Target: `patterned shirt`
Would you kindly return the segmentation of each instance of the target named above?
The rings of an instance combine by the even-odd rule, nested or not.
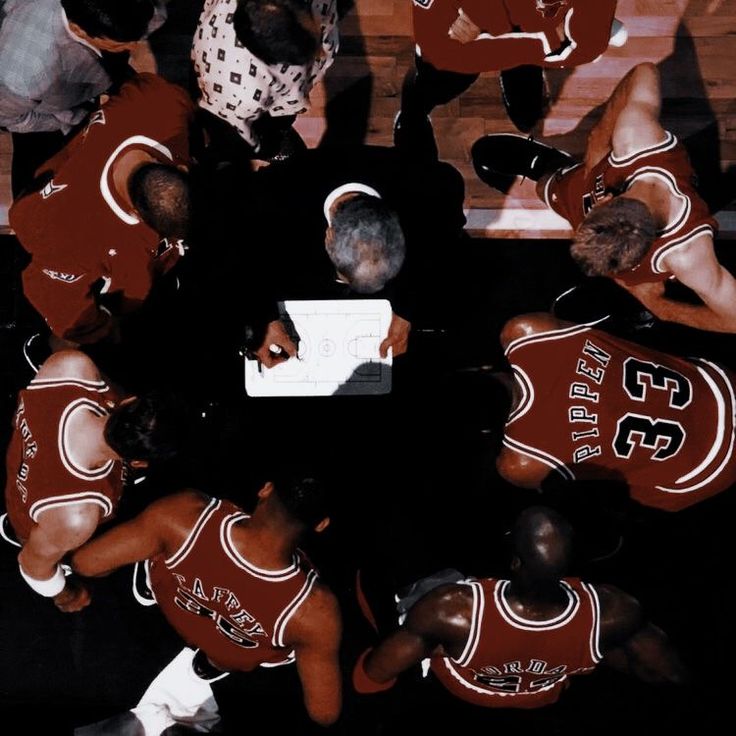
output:
[[[91,101],[110,87],[111,80],[101,63],[101,52],[70,32],[67,18],[58,0],[4,0],[0,5],[0,127],[16,133],[55,131],[66,133],[83,119],[92,108]],[[163,24],[165,17],[165,7],[159,2],[148,29],[149,34]]]
[[[237,40],[232,22],[238,0],[206,0],[195,34],[192,52],[192,57],[202,96],[198,105],[232,125],[246,142],[257,148],[258,140],[252,129],[252,123],[266,112],[275,117],[299,114],[308,110],[310,92],[332,63],[339,47],[336,0],[311,0],[311,12],[320,25],[322,54],[308,65],[268,65],[254,55]]]

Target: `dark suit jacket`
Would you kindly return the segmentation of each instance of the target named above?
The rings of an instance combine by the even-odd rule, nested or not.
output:
[[[217,282],[226,294],[239,294],[243,320],[255,328],[253,342],[257,344],[267,322],[278,317],[277,301],[293,299],[366,298],[336,281],[336,272],[324,246],[327,224],[323,212],[324,200],[336,187],[353,182],[365,184],[379,192],[383,200],[397,212],[406,238],[407,256],[401,273],[381,291],[367,298],[388,298],[397,314],[413,322],[423,306],[423,281],[430,270],[453,257],[453,245],[462,237],[465,220],[463,211],[464,185],[461,175],[447,163],[419,164],[407,161],[395,148],[359,146],[344,148],[311,149],[286,162],[274,164],[249,177],[230,170],[218,184],[210,208],[208,234],[200,247],[224,249],[227,254],[221,261]]]

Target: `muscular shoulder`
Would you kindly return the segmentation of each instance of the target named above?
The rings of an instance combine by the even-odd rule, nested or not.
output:
[[[704,264],[716,261],[713,239],[712,235],[707,232],[694,238],[687,245],[675,248],[666,254],[662,260],[664,267],[676,275],[700,269]]]
[[[68,378],[89,381],[101,381],[102,377],[98,369],[89,357],[81,351],[73,350],[63,350],[53,354],[46,360],[37,373],[36,379],[51,379]]]
[[[470,586],[458,584],[448,584],[437,587],[424,596],[411,608],[405,625],[410,630],[426,639],[446,645],[450,645],[464,641],[467,637],[473,613],[473,595]]]
[[[541,484],[550,473],[550,467],[535,459],[504,446],[496,461],[496,467],[499,474],[506,481],[521,488],[535,489],[540,488]]]
[[[323,641],[326,646],[330,646],[340,639],[342,627],[340,608],[336,597],[328,587],[318,581],[314,585],[309,595],[288,624],[285,639],[287,643],[293,645]]]
[[[625,641],[643,625],[643,615],[640,604],[634,597],[611,585],[596,585],[595,590],[598,596],[600,604],[601,626],[600,631],[601,645],[604,650],[615,647]]]
[[[548,313],[530,313],[517,316],[509,320],[504,326],[501,333],[500,340],[502,346],[505,350],[511,342],[517,339],[539,333],[554,330],[569,325]]]

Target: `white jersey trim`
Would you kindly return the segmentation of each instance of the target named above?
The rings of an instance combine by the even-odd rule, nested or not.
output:
[[[608,318],[607,316],[600,319],[589,323],[584,323],[567,327],[538,332],[531,335],[522,336],[511,341],[506,348],[505,355],[510,356],[512,352],[525,345],[535,342],[542,342],[560,339],[586,331]]]
[[[547,54],[544,61],[563,61],[568,58],[578,45],[573,37],[571,33],[570,26],[574,12],[574,8],[570,8],[564,18],[564,30],[565,36],[569,43],[559,54]]]
[[[690,215],[692,208],[692,203],[690,197],[686,195],[680,190],[674,177],[668,170],[658,167],[650,167],[639,168],[629,177],[624,182],[627,191],[635,181],[645,178],[652,178],[659,179],[670,190],[671,194],[681,201],[681,209],[667,224],[663,229],[657,231],[657,237],[664,237],[676,233],[687,221]]]
[[[575,475],[567,465],[557,458],[543,451],[524,444],[515,439],[508,437],[506,434],[503,439],[503,445],[508,448],[539,461],[547,465],[558,472],[567,480],[575,480]]]
[[[468,585],[471,589],[473,597],[472,605],[471,628],[464,649],[458,658],[454,660],[459,666],[467,666],[474,656],[480,640],[480,631],[485,609],[485,597],[483,588],[480,582],[474,581],[464,581],[460,584]]]
[[[539,41],[542,45],[543,50],[545,55],[550,54],[552,49],[548,39],[544,32],[531,32],[527,33],[521,32],[514,32],[506,33],[495,36],[489,33],[485,32],[479,34],[475,40],[477,41],[482,40],[518,39],[531,39]]]
[[[600,625],[601,621],[600,604],[597,592],[593,586],[581,581],[581,585],[588,595],[590,599],[593,617],[593,623],[591,628],[590,641],[590,651],[591,657],[596,664],[604,657],[600,647]]]
[[[74,377],[59,377],[61,378],[43,379],[35,379],[28,385],[26,390],[37,390],[56,387],[71,386],[82,388],[92,391],[103,393],[109,389],[108,385],[103,381],[91,381]]]
[[[516,365],[511,365],[512,373],[517,385],[521,391],[521,398],[518,405],[515,410],[510,413],[505,426],[508,426],[525,415],[530,410],[533,405],[535,397],[534,387],[526,372]]]
[[[312,568],[307,574],[306,579],[301,589],[288,605],[283,609],[274,626],[274,630],[272,640],[273,645],[279,647],[284,647],[284,636],[286,627],[291,619],[304,602],[309,595],[318,577],[317,572]]]
[[[708,224],[700,224],[692,230],[676,239],[668,242],[660,246],[655,252],[651,258],[652,269],[657,273],[666,273],[667,269],[663,267],[662,260],[674,251],[686,246],[703,235],[708,234],[713,238],[715,234],[713,227]]]
[[[180,547],[168,558],[164,560],[164,564],[170,569],[174,568],[177,565],[188,555],[202,531],[214,512],[221,504],[220,499],[212,498],[200,514],[197,520],[191,529],[187,537]]]
[[[123,210],[114,199],[108,183],[108,176],[110,168],[112,164],[120,153],[127,147],[137,145],[144,145],[154,149],[173,162],[173,156],[168,148],[155,140],[143,135],[134,135],[120,143],[107,160],[103,168],[100,180],[100,191],[105,201],[116,216],[125,223],[129,225],[135,225],[140,223],[139,218]]]
[[[88,398],[79,398],[68,404],[62,413],[59,423],[58,436],[58,452],[63,465],[70,474],[82,480],[91,481],[103,479],[110,473],[115,463],[115,460],[109,460],[99,468],[94,469],[84,468],[75,461],[70,451],[68,433],[70,420],[75,413],[80,410],[87,410],[100,417],[109,415],[106,409]]]
[[[548,631],[560,628],[568,624],[575,616],[579,610],[581,601],[577,592],[564,580],[560,580],[560,586],[567,595],[568,601],[565,609],[558,615],[552,618],[544,620],[537,620],[525,619],[514,612],[506,598],[507,590],[510,584],[510,580],[498,580],[494,590],[494,600],[499,613],[508,624],[515,628],[528,631]]]
[[[669,131],[665,131],[665,139],[661,142],[638,149],[622,157],[618,157],[611,151],[608,158],[610,164],[614,167],[623,167],[631,164],[643,157],[668,151],[672,149],[677,145],[678,141],[677,137]]]
[[[113,506],[111,500],[101,492],[89,491],[63,495],[40,500],[31,505],[29,509],[29,516],[34,522],[38,522],[38,516],[46,511],[55,508],[83,503],[89,503],[97,505],[103,509],[105,517],[110,516],[113,510]]]
[[[244,558],[238,551],[231,537],[232,527],[239,521],[250,518],[249,514],[241,513],[236,513],[224,520],[220,529],[220,539],[223,550],[235,564],[257,578],[270,582],[279,582],[287,580],[298,574],[300,569],[296,555],[292,556],[292,564],[286,568],[278,570],[269,570],[257,567]]]
[[[717,432],[716,439],[712,448],[702,463],[693,470],[677,479],[676,483],[685,482],[694,478],[708,467],[717,453],[728,443],[728,449],[723,460],[706,478],[695,484],[687,487],[678,489],[656,486],[657,490],[668,493],[679,494],[691,492],[699,489],[708,484],[719,475],[732,458],[735,438],[734,425],[736,421],[736,396],[730,381],[722,369],[715,364],[700,358],[698,362],[705,364],[721,377],[730,395],[726,399],[708,371],[696,365],[699,373],[703,376],[712,392],[716,401],[718,413]],[[731,415],[731,430],[730,435],[727,439],[725,429],[726,403]]]

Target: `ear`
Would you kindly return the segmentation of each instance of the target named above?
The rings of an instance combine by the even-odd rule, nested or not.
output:
[[[521,561],[518,556],[514,555],[511,560],[510,566],[511,572],[517,572],[521,567]]]
[[[257,494],[259,499],[265,499],[270,496],[274,489],[274,485],[272,482],[268,481],[260,488]]]
[[[335,237],[334,228],[330,225],[327,229],[325,233],[325,247],[329,255],[332,251]]]
[[[320,533],[328,527],[330,523],[330,517],[326,517],[316,525],[314,529],[315,532]]]
[[[149,466],[149,462],[144,460],[131,460],[129,463],[130,467],[138,469],[146,468]]]

